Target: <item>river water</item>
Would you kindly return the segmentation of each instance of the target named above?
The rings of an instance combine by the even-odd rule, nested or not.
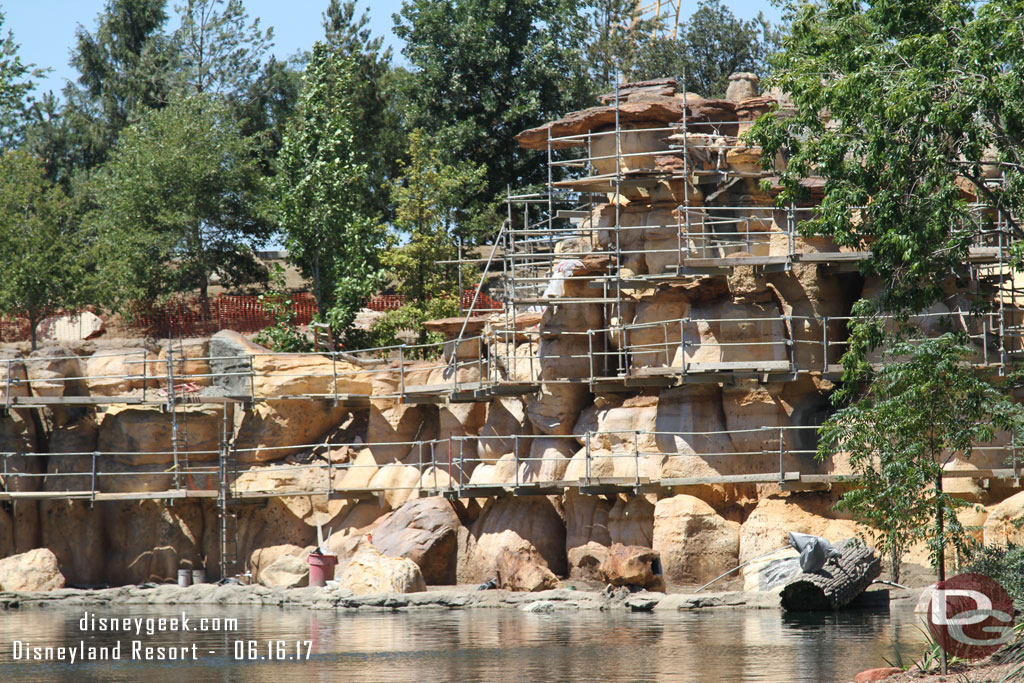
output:
[[[542,681],[851,681],[858,671],[892,660],[894,647],[899,647],[909,661],[921,654],[923,637],[911,604],[897,603],[890,612],[850,612],[793,617],[776,610],[722,609],[666,613],[586,612],[526,613],[510,609],[436,610],[384,613],[312,611],[292,608],[183,606],[87,608],[94,620],[82,624],[85,608],[35,608],[0,613],[0,673],[3,681],[239,681],[247,683],[433,681],[532,683]],[[38,648],[63,646],[106,647],[108,656],[120,655],[120,660],[74,662],[25,659]],[[100,631],[100,619],[140,619],[119,625],[142,633]],[[160,653],[146,648],[178,648],[185,660],[146,659]],[[189,632],[170,631],[183,612],[188,619]],[[41,648],[39,656],[60,656]],[[237,618],[237,628],[223,622]]]

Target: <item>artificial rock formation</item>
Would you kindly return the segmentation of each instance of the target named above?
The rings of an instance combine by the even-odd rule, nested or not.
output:
[[[173,580],[178,567],[203,567],[217,579],[220,560],[219,464],[226,461],[237,504],[232,522],[234,569],[275,585],[296,585],[320,524],[344,574],[362,591],[490,581],[521,591],[550,587],[565,579],[627,581],[649,586],[658,573],[672,590],[691,588],[738,564],[786,544],[789,530],[822,535],[835,543],[863,531],[832,509],[839,491],[781,491],[777,481],[792,474],[849,474],[844,454],[817,461],[815,427],[827,416],[852,302],[878,293],[882,283],[822,258],[844,251],[829,240],[793,234],[794,215],[775,206],[770,169],[762,169],[761,150],[736,137],[785,97],[759,93],[755,75],[734,74],[722,101],[681,92],[674,79],[623,85],[595,106],[517,135],[525,150],[589,151],[595,178],[569,178],[559,186],[599,197],[588,211],[570,211],[576,227],[558,228],[546,264],[531,256],[529,278],[554,284],[538,303],[519,304],[503,312],[430,322],[427,328],[446,337],[433,360],[409,352],[285,354],[271,352],[238,333],[223,330],[208,339],[73,341],[32,351],[14,346],[0,349],[0,442],[6,491],[76,494],[76,500],[18,498],[0,512],[0,558],[46,546],[71,585]],[[962,515],[964,523],[984,524],[985,543],[1019,542],[1022,495],[979,479],[951,478],[949,490],[988,507]],[[967,311],[974,294],[951,289],[932,313]],[[1004,467],[996,450],[950,466],[956,469]],[[148,493],[155,500],[87,502],[91,490],[106,494]],[[163,502],[158,493],[181,487],[208,497]],[[810,181],[808,205],[792,209],[802,216],[821,193],[821,183]],[[472,497],[442,498],[467,484],[477,487]],[[942,328],[930,319],[918,325],[929,334]]]

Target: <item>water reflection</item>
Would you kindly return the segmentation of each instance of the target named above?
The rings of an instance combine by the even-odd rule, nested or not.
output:
[[[518,683],[537,681],[843,681],[866,667],[884,665],[897,642],[909,659],[920,653],[923,636],[916,628],[917,621],[909,603],[887,612],[860,612],[792,616],[773,610],[722,610],[647,614],[575,612],[533,615],[512,610],[430,611],[383,613],[332,612],[240,607],[183,607],[194,627],[201,617],[238,618],[238,631],[141,634],[82,633],[78,625],[84,609],[30,609],[0,613],[0,659],[5,681],[123,681],[179,679],[191,682],[248,680],[254,683],[281,683],[293,680],[367,682],[390,681],[506,681]],[[62,662],[12,661],[12,641],[30,641],[34,646],[111,645],[120,640],[126,659],[133,639],[154,646],[198,646],[198,662]],[[235,661],[235,641],[256,641],[257,656],[267,656],[267,641],[283,640],[286,657],[295,654],[295,641],[313,641],[310,661]],[[125,607],[88,610],[100,617],[175,617],[184,610],[167,607]]]

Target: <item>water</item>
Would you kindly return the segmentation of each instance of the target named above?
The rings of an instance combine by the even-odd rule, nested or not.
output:
[[[848,681],[861,669],[886,665],[896,642],[909,661],[921,654],[923,637],[911,604],[898,604],[890,612],[852,612],[792,617],[775,610],[708,610],[672,613],[570,612],[531,614],[509,609],[375,613],[314,611],[260,607],[119,607],[87,610],[96,617],[171,618],[186,613],[194,629],[202,618],[237,618],[238,630],[172,632],[136,635],[80,631],[84,608],[44,608],[0,613],[0,665],[4,681],[227,681],[282,683],[290,681],[343,681],[350,683],[397,681],[507,681],[513,683],[549,681]],[[67,645],[112,646],[121,640],[121,662],[55,662],[12,660],[14,640],[27,641],[34,647]],[[173,661],[131,661],[132,640],[151,647],[196,646],[199,660]],[[269,655],[286,657],[284,661],[260,661]],[[247,661],[250,640],[257,660]]]

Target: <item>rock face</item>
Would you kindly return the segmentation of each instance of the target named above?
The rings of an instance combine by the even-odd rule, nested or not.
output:
[[[422,574],[415,562],[406,558],[390,558],[383,555],[372,546],[367,546],[355,554],[338,579],[340,587],[351,590],[358,595],[389,593],[408,593],[426,591],[426,586]]]
[[[659,554],[665,580],[668,584],[687,585],[701,585],[738,565],[739,543],[739,524],[725,520],[707,503],[691,495],[679,495],[656,502],[654,513],[653,549]]]
[[[658,553],[648,548],[637,546],[626,546],[618,543],[612,545],[600,566],[600,571],[605,581],[614,586],[630,586],[653,590],[664,590],[665,584],[661,573]]]
[[[51,591],[65,587],[65,578],[60,571],[56,556],[48,548],[39,548],[0,560],[0,591]]]
[[[482,583],[498,575],[498,561],[505,551],[526,553],[538,558],[536,562],[543,562],[555,575],[565,575],[567,571],[565,548],[565,526],[559,511],[551,500],[545,497],[521,498],[512,496],[489,502],[471,529],[467,542],[460,551],[460,565],[458,579],[460,583]]]
[[[410,500],[385,517],[372,531],[373,545],[384,555],[390,557],[402,557],[412,560],[419,568],[426,584],[454,584],[456,577],[457,551],[457,538],[460,522],[450,503],[441,496],[429,498]]]

